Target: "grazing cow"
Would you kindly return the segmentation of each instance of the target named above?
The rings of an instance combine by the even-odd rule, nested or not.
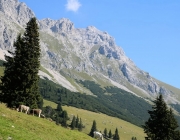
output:
[[[44,114],[40,114],[41,119],[42,118],[45,118],[45,115]]]
[[[92,132],[94,133],[94,138],[98,139],[99,140],[103,140],[103,136],[100,132],[96,131]]]
[[[27,114],[30,108],[27,106],[23,105],[19,105],[19,107],[17,109],[18,112],[23,112],[24,110],[26,114]]]
[[[40,117],[42,112],[42,110],[40,109],[33,109],[30,111],[31,115],[32,113],[34,117],[34,114],[38,115],[38,117]]]

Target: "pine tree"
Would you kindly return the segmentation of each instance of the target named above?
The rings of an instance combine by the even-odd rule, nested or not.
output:
[[[76,121],[75,126],[77,128],[78,128],[79,120],[79,118],[77,114],[76,120],[75,123]]]
[[[107,129],[105,127],[104,132],[104,136],[107,137]]]
[[[80,117],[80,120],[78,126],[78,130],[81,131],[82,131],[83,127],[82,121]]]
[[[40,65],[40,50],[39,37],[38,26],[36,22],[36,18],[32,18],[27,24],[26,30],[24,34],[25,50],[25,57],[23,61],[25,62],[24,71],[23,75],[22,75],[24,79],[23,83],[24,87],[24,93],[26,96],[26,104],[32,107],[33,108],[37,108],[37,102],[39,101],[40,97],[40,93],[38,84],[39,82],[39,78],[38,73]]]
[[[176,137],[178,133],[177,134],[176,128],[178,128],[178,124],[176,120],[173,115],[172,109],[169,110],[164,100],[162,95],[161,94],[156,98],[157,99],[153,101],[154,105],[152,107],[152,111],[148,111],[149,115],[150,113],[150,117],[147,122],[146,120],[144,127],[143,125],[144,131],[148,137],[154,140],[167,140],[174,139],[175,135]]]
[[[94,119],[93,124],[91,130],[89,134],[91,137],[94,137],[94,133],[92,132],[97,131],[96,122]]]
[[[58,112],[62,112],[63,110],[61,104],[62,103],[58,103],[56,111],[57,109]]]
[[[118,129],[116,127],[115,133],[113,139],[114,140],[120,140],[119,134],[118,133]]]
[[[70,126],[72,128],[70,129],[75,129],[75,128],[76,120],[75,122],[76,118],[74,115]]]
[[[17,95],[15,91],[15,87],[13,83],[14,81],[14,77],[13,75],[15,74],[14,69],[14,58],[13,58],[9,56],[5,56],[5,58],[7,62],[3,64],[5,68],[4,72],[4,76],[2,77],[1,78],[1,86],[0,84],[1,92],[1,99],[0,97],[1,102],[7,103],[7,104],[8,107],[12,107],[17,104],[13,102],[16,101]],[[12,77],[9,76],[12,75]],[[11,52],[10,53],[13,55]]]
[[[18,106],[20,104],[24,104],[29,106],[32,108],[37,108],[38,106],[38,102],[39,104],[41,99],[40,97],[39,86],[38,88],[39,78],[38,73],[40,65],[40,51],[39,38],[38,27],[36,22],[36,18],[32,18],[27,24],[26,30],[23,37],[21,37],[21,35],[18,36],[16,42],[14,43],[15,51],[13,54],[11,51],[12,57],[7,56],[5,57],[6,61],[6,63],[4,63],[5,68],[4,72],[4,76],[1,77],[1,81],[2,81],[0,86],[1,90],[2,102],[6,102],[8,107]]]
[[[61,125],[64,127],[67,127],[67,123],[68,117],[67,111],[64,110],[62,113],[62,119],[63,117]]]
[[[112,137],[112,133],[110,129],[108,134],[109,136],[110,139]]]

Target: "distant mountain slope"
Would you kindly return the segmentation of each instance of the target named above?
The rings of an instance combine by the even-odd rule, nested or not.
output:
[[[87,28],[75,28],[73,23],[69,19],[63,18],[59,20],[47,19],[39,20],[39,21],[41,50],[42,57],[41,58],[41,64],[44,69],[44,73],[40,73],[42,77],[47,77],[72,91],[78,91],[82,93],[93,94],[88,88],[77,82],[81,80],[88,80],[100,84],[102,88],[108,86],[113,86],[120,87],[147,100],[151,100],[159,94],[157,93],[162,93],[167,102],[173,104],[179,104],[180,100],[179,99],[180,89],[169,86],[162,82],[157,81],[146,72],[140,69],[128,58],[120,47],[116,45],[114,38],[107,33],[99,30],[92,26],[88,26]],[[0,14],[1,18],[0,23],[0,47],[2,51],[7,50],[13,50],[13,43],[18,33],[23,33],[24,27],[30,18],[35,16],[32,10],[24,3],[22,3],[17,0],[0,0]]]

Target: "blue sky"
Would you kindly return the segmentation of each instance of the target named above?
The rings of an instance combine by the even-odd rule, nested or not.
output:
[[[180,0],[110,0],[50,0],[39,0],[35,1],[29,0],[20,0],[21,2],[25,2],[34,12],[38,19],[49,18],[54,19],[67,18],[71,20],[74,24],[76,28],[85,28],[90,25],[94,26],[100,30],[108,32],[112,36],[114,37],[117,45],[123,48],[126,55],[141,69],[145,71],[150,73],[150,75],[164,82],[174,86],[180,88],[180,19]]]

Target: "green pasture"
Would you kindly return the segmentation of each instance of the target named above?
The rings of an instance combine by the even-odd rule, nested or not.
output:
[[[119,133],[121,140],[131,140],[131,139],[133,136],[137,138],[137,140],[144,140],[146,135],[145,134],[143,131],[143,129],[137,126],[123,120],[100,113],[97,113],[73,107],[67,106],[63,106],[63,109],[67,111],[70,118],[71,119],[72,119],[73,115],[77,116],[82,119],[82,122],[85,127],[83,130],[83,132],[87,134],[89,133],[92,126],[93,120],[96,120],[97,125],[97,129],[102,132],[103,132],[106,127],[108,131],[108,133],[110,129],[113,134],[115,133],[115,129],[118,128]],[[58,107],[56,106],[58,105],[50,101],[44,100],[44,106],[48,106],[48,105],[54,108]],[[71,120],[70,119],[69,124],[71,123]]]
[[[27,115],[27,114],[15,111],[8,108],[3,104],[0,103],[0,140],[26,140],[91,140],[93,139],[84,133],[74,130],[70,130],[66,128],[64,128],[55,124],[55,122],[52,122],[46,119],[36,117],[36,116]]]

